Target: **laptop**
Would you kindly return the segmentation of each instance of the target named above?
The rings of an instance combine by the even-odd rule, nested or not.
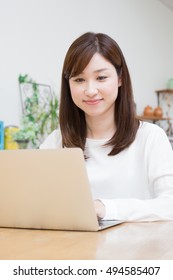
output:
[[[82,150],[78,148],[39,150],[36,149],[18,150],[0,150],[0,227],[24,228],[31,229],[73,230],[82,231],[98,231],[105,228],[116,225],[121,223],[121,221],[101,221],[102,225],[99,224],[95,211],[91,192],[88,179]]]

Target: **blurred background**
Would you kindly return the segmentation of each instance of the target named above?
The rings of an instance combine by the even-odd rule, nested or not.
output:
[[[23,112],[21,94],[21,84],[19,78],[24,77],[26,78],[25,82],[33,82],[48,86],[58,99],[59,94],[61,71],[64,57],[69,46],[75,38],[85,32],[90,31],[106,33],[115,39],[120,46],[123,52],[130,70],[133,86],[137,115],[143,115],[144,108],[149,105],[153,108],[158,106],[158,97],[156,90],[168,89],[168,81],[173,78],[173,38],[172,34],[173,26],[173,1],[149,0],[74,0],[72,1],[66,0],[0,0],[0,116],[0,121],[2,121],[4,127],[15,126],[20,126]],[[172,99],[163,101],[168,105],[171,118]]]

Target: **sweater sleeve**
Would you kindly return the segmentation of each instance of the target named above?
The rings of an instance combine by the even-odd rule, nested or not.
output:
[[[132,198],[126,199],[101,199],[105,205],[106,209],[106,213],[105,220],[110,220],[114,219],[126,221],[150,221],[169,220],[173,220],[173,153],[172,148],[166,135],[164,131],[158,127],[152,134],[148,137],[144,153],[144,159],[146,163],[148,174],[148,178],[149,186],[151,190],[152,194],[152,198],[144,200]]]

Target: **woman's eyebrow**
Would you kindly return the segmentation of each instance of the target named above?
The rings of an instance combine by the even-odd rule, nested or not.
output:
[[[98,73],[100,72],[110,70],[107,68],[100,68],[102,69],[98,69],[93,72]]]
[[[95,70],[94,69],[93,73],[99,73],[104,71],[108,71],[111,69],[107,68],[103,68]],[[84,73],[86,72],[81,72],[81,73],[75,76],[75,77],[78,76],[86,74]]]
[[[108,68],[100,68],[102,69],[98,69],[93,71],[94,73],[98,73],[104,71],[111,70]],[[84,74],[86,73],[82,72],[78,75]]]

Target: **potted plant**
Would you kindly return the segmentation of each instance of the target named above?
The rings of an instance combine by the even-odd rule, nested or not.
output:
[[[38,131],[38,125],[30,121],[27,116],[23,116],[21,123],[21,128],[20,128],[12,133],[12,138],[19,146],[19,148],[25,149],[29,146],[28,145],[30,141],[33,145],[35,145],[35,141]]]

